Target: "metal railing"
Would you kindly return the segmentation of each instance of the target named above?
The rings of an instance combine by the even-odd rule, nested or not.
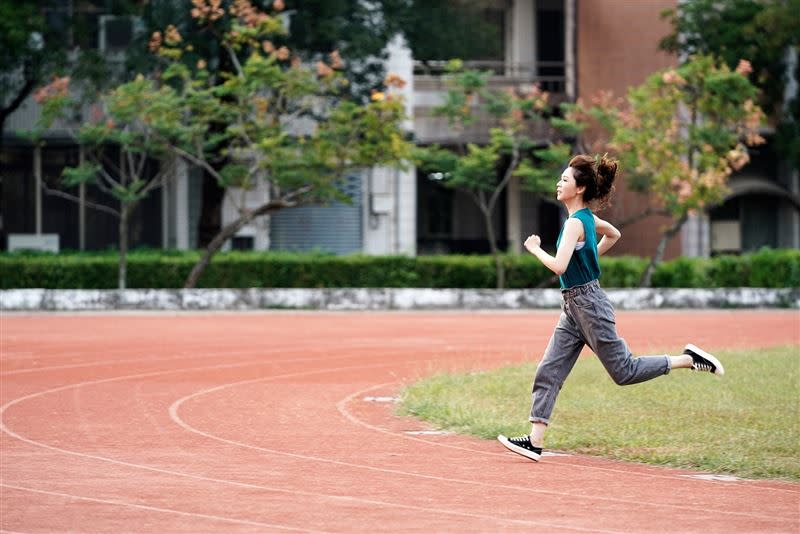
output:
[[[543,61],[523,63],[512,63],[500,60],[472,60],[463,62],[464,68],[491,72],[490,85],[494,86],[528,82],[529,83],[538,83],[542,90],[554,93],[564,93],[566,85],[565,66],[564,61]],[[441,60],[422,61],[417,59],[414,63],[415,86],[420,86],[433,90],[438,90],[443,88],[440,82],[442,76],[446,74],[446,67],[449,61]]]

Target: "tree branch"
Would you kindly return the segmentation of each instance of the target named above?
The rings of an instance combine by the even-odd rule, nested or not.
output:
[[[86,154],[93,162],[97,164],[100,172],[107,181],[114,185],[120,185],[115,179],[106,171],[102,161],[97,158],[90,152]],[[113,191],[101,180],[96,180],[95,183],[103,192],[113,197]]]
[[[33,90],[38,82],[38,80],[32,79],[27,79],[25,83],[11,102],[6,106],[0,109],[0,125],[4,125],[6,118],[16,110]]]
[[[46,195],[63,198],[80,204],[80,198],[62,191],[54,189],[50,189],[42,180],[41,186]],[[84,204],[88,207],[104,212],[108,213],[118,218],[120,217],[120,213],[112,208],[89,201],[84,200]]]
[[[242,68],[237,56],[236,56],[235,52],[229,45],[225,44],[224,47],[228,52],[230,57],[239,77],[243,79],[245,78]]]
[[[513,175],[513,173],[519,161],[519,149],[515,142],[513,149],[512,156],[512,160],[509,165],[501,182],[496,188],[491,197],[488,206],[490,211],[493,210],[500,194],[507,185]]]
[[[169,144],[169,148],[183,158],[198,166],[200,166],[220,182],[223,182],[222,176],[206,161],[174,145]]]

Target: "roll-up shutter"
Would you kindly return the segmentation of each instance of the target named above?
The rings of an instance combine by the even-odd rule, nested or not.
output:
[[[309,205],[283,210],[271,216],[270,227],[270,246],[272,250],[304,251],[316,250],[338,254],[356,253],[362,251],[362,177],[358,175],[351,175],[343,182],[342,189],[352,200],[351,204],[333,202],[325,206]]]

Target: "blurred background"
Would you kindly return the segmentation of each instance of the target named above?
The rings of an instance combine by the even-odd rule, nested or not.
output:
[[[455,123],[437,109],[448,102],[451,59],[461,59],[460,69],[482,72],[482,90],[513,93],[532,87],[546,95],[547,112],[530,125],[523,150],[535,151],[566,140],[573,152],[581,146],[576,136],[553,136],[552,119],[566,116],[559,104],[596,101],[606,91],[621,99],[655,73],[679,69],[696,53],[709,54],[731,72],[746,59],[748,79],[756,87],[763,118],[757,128],[762,142],[746,147],[748,163],[725,174],[724,195],[689,211],[681,225],[665,241],[663,259],[737,255],[766,248],[800,248],[800,180],[798,176],[798,44],[800,9],[796,1],[560,0],[335,0],[260,2],[148,0],[0,0],[0,105],[0,249],[61,252],[118,249],[120,199],[95,180],[64,182],[64,169],[78,166],[88,157],[80,135],[57,124],[41,127],[43,104],[34,98],[38,89],[68,75],[71,91],[95,99],[140,75],[155,79],[164,71],[164,57],[153,52],[153,35],[172,25],[180,33],[186,65],[196,65],[199,57],[213,76],[229,69],[223,37],[247,8],[279,19],[285,31],[271,38],[275,47],[286,46],[304,65],[327,60],[334,50],[344,59],[336,72],[350,82],[338,97],[362,105],[376,101],[390,72],[404,81],[392,90],[404,105],[403,138],[416,148],[439,147],[457,154],[466,143],[489,146],[492,127],[504,124],[502,118],[474,107],[470,120]],[[336,197],[313,199],[247,221],[220,245],[220,250],[280,251],[375,255],[488,254],[495,248],[505,254],[521,254],[524,237],[532,233],[541,234],[545,248],[553,248],[565,215],[552,194],[561,169],[555,165],[548,188],[527,186],[524,176],[503,177],[508,159],[498,158],[492,187],[472,188],[447,182],[434,166],[407,157],[407,164],[354,167],[338,180]],[[224,227],[277,194],[268,179],[239,189],[185,159],[170,162],[169,176],[139,201],[126,226],[127,247],[172,250],[206,249]],[[624,227],[624,237],[610,254],[650,258],[677,214],[664,212],[662,199],[640,183],[629,184],[624,170],[619,177],[616,198],[603,216]],[[221,9],[232,21],[216,30],[196,10]],[[154,153],[142,165],[144,176],[156,176],[167,164]],[[124,148],[109,143],[103,155],[114,164],[124,158]],[[477,190],[497,197],[488,214],[475,199]],[[122,172],[123,165],[108,165],[108,173]]]

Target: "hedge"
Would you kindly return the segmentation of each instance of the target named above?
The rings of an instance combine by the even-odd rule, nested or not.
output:
[[[199,287],[237,288],[275,288],[410,287],[446,288],[495,288],[494,262],[490,256],[371,256],[359,255],[337,256],[318,253],[244,252],[218,253],[201,277]],[[800,249],[763,249],[757,252],[738,256],[719,256],[711,258],[680,258],[660,264],[653,276],[653,287],[800,287]],[[112,289],[116,287],[118,259],[114,252],[94,253],[0,253],[0,288],[97,289]],[[197,251],[182,252],[143,250],[129,253],[128,288],[180,288],[199,255]],[[552,278],[552,274],[531,255],[509,256],[502,258],[507,267],[507,287],[513,289],[532,288]],[[636,287],[647,263],[647,259],[635,257],[602,257],[602,282],[605,287]]]

